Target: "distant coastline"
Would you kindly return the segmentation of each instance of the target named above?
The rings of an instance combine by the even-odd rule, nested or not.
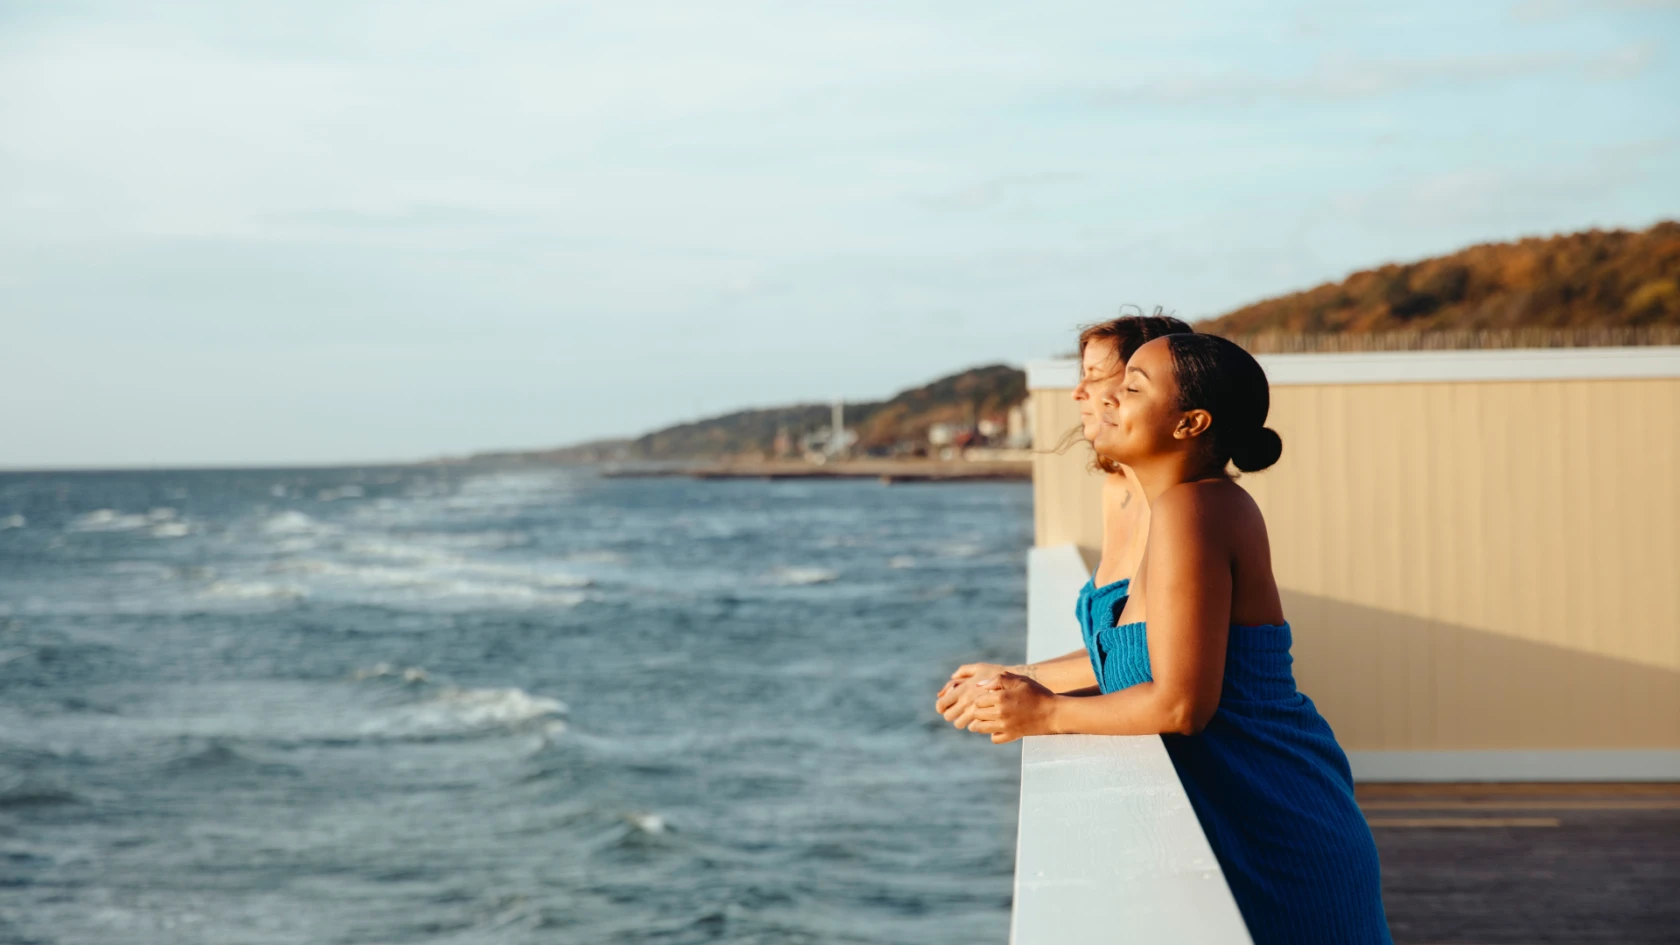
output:
[[[837,461],[818,465],[799,461],[743,461],[715,463],[651,464],[608,465],[601,467],[601,476],[608,478],[671,478],[682,477],[706,480],[739,479],[775,480],[876,479],[886,484],[973,481],[1031,481],[1031,460],[1007,460],[949,461],[888,458]]]

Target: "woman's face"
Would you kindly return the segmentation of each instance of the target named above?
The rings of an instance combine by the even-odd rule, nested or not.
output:
[[[1099,455],[1114,462],[1131,465],[1164,453],[1181,451],[1187,444],[1187,438],[1178,434],[1185,432],[1186,413],[1178,408],[1179,393],[1173,372],[1173,362],[1167,339],[1159,338],[1140,347],[1126,365],[1118,392],[1118,402],[1099,411],[1097,432],[1092,442]]]
[[[1096,338],[1087,344],[1082,354],[1081,377],[1072,393],[1080,412],[1083,436],[1089,442],[1093,442],[1100,428],[1100,413],[1105,403],[1112,404],[1124,379],[1124,366],[1119,360],[1117,342],[1110,338]]]

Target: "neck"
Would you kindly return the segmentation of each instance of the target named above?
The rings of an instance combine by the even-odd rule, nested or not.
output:
[[[1144,497],[1151,505],[1168,489],[1182,483],[1211,478],[1223,478],[1224,471],[1209,469],[1207,464],[1186,453],[1173,453],[1135,464],[1130,467],[1143,491]]]

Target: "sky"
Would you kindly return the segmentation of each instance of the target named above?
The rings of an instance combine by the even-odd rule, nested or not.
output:
[[[1529,0],[1514,3],[1062,2],[602,2],[297,0],[279,3],[0,0],[0,468],[286,465],[393,461],[629,435],[731,409],[842,397],[871,400],[970,366],[1063,355],[1080,326],[1134,304],[1198,319],[1387,262],[1437,255],[1478,242],[1680,218],[1680,2]]]

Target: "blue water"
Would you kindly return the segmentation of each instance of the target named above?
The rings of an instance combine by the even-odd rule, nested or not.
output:
[[[872,482],[777,483],[599,479],[587,470],[417,468],[0,475],[0,943],[78,943],[1002,943],[1007,936],[1019,751],[951,730],[931,712],[932,693],[953,664],[977,656],[1019,659],[1031,496],[1020,484],[885,486]]]

